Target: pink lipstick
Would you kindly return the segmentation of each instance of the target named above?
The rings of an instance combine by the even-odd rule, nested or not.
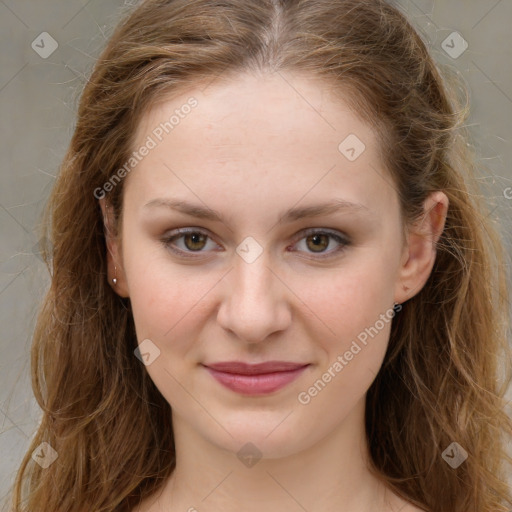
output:
[[[211,375],[220,383],[233,391],[248,395],[257,395],[270,393],[279,390],[300,376],[309,364],[287,362],[281,361],[272,361],[256,364],[249,364],[238,361],[229,361],[204,365]]]

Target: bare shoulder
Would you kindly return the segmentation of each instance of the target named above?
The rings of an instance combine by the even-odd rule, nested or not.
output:
[[[403,507],[401,508],[396,509],[397,511],[398,512],[427,512],[423,509],[421,509],[412,504],[405,502],[403,503],[405,503]]]
[[[156,503],[156,501],[154,497],[151,496],[141,501],[141,503],[134,507],[130,512],[157,512]]]
[[[133,508],[131,512],[161,512],[157,508],[154,500],[146,499],[134,508]],[[400,508],[394,508],[389,512],[425,512],[425,510],[419,508],[414,505],[407,502],[402,502],[404,505]]]
[[[415,505],[407,501],[396,495],[392,495],[394,496],[389,504],[390,505],[389,512],[427,512],[425,509],[419,508]]]
[[[160,509],[157,509],[157,505],[155,501],[150,499],[144,499],[137,507],[133,508],[131,512],[160,512]],[[404,501],[402,501],[402,506],[398,508],[394,508],[388,512],[425,512],[425,510],[419,508],[414,505]]]

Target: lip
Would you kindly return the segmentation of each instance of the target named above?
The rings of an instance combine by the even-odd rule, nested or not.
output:
[[[271,361],[255,364],[246,363],[241,361],[224,361],[226,362],[221,362],[203,365],[220,372],[244,375],[250,375],[265,374],[277,372],[291,371],[308,365],[308,363],[300,363],[281,361]]]
[[[281,389],[294,380],[299,377],[309,364],[287,362],[281,361],[272,361],[256,364],[249,364],[237,361],[225,362],[203,365],[216,380],[226,387],[236,392],[248,395],[258,395],[270,393]]]

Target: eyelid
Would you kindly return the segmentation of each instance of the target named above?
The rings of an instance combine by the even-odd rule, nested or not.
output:
[[[161,240],[164,246],[176,254],[183,256],[187,258],[200,258],[203,251],[195,251],[198,253],[196,255],[194,251],[186,251],[173,247],[171,242],[182,237],[187,234],[193,233],[197,233],[205,236],[212,241],[218,245],[208,231],[203,228],[195,227],[188,227],[186,228],[178,228],[173,230],[169,233],[163,236]]]
[[[347,247],[351,245],[351,239],[344,233],[340,231],[327,228],[322,228],[317,227],[313,228],[307,228],[300,231],[294,239],[292,246],[308,236],[318,234],[323,235],[327,235],[341,245],[334,249],[327,252],[316,253],[312,252],[306,253],[308,255],[303,258],[317,260],[328,259],[334,258],[344,252]],[[298,253],[301,251],[293,251]]]
[[[331,236],[335,239],[337,237],[341,239],[346,243],[350,243],[349,237],[341,231],[335,230],[328,228],[324,228],[315,227],[311,228],[307,228],[300,231],[299,232],[294,240],[299,240],[310,235],[317,234],[326,234]]]
[[[307,259],[311,259],[318,260],[332,258],[344,251],[352,243],[350,237],[341,231],[335,230],[328,228],[315,227],[303,229],[297,233],[292,244],[287,246],[287,249],[308,236],[318,234],[323,235],[327,235],[342,246],[327,252],[316,253],[312,252],[308,253]],[[218,245],[208,231],[203,228],[195,227],[191,226],[186,228],[177,228],[162,237],[161,240],[164,246],[173,252],[186,258],[200,258],[202,253],[207,251],[186,251],[173,247],[171,242],[182,237],[184,235],[191,233],[197,233],[205,236]],[[302,252],[295,250],[291,252]]]

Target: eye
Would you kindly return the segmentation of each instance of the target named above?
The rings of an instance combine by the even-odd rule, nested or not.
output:
[[[304,236],[297,241],[300,242],[305,241],[306,252],[320,255],[315,258],[320,259],[328,258],[343,251],[346,247],[350,245],[350,240],[344,235],[338,232],[316,229],[310,229],[303,233]],[[181,256],[190,257],[197,257],[190,254],[196,253],[207,252],[202,249],[207,248],[209,239],[212,242],[213,246],[217,246],[204,231],[196,228],[188,228],[186,229],[178,229],[166,237],[162,238],[162,242],[166,248]],[[331,244],[332,239],[337,245],[333,250],[325,251]],[[176,241],[182,239],[183,244],[182,247],[178,247]],[[298,245],[296,241],[295,245]],[[210,248],[214,250],[214,247]]]
[[[303,237],[299,239],[299,242],[305,241],[304,245],[306,249],[311,251],[310,254],[321,254],[317,259],[323,259],[331,257],[343,251],[346,247],[350,245],[350,240],[345,236],[338,232],[334,232],[316,229],[310,229],[305,232]],[[330,245],[331,240],[335,240],[338,245],[335,249],[326,252],[326,250]]]
[[[207,245],[207,241],[210,237],[202,231],[194,228],[188,229],[179,229],[175,230],[173,235],[162,238],[162,242],[164,246],[179,255],[185,255],[191,257],[196,257],[194,256],[190,256],[186,253],[199,252],[204,252],[203,250]],[[179,239],[183,239],[184,248],[180,248],[175,246],[174,242]]]

